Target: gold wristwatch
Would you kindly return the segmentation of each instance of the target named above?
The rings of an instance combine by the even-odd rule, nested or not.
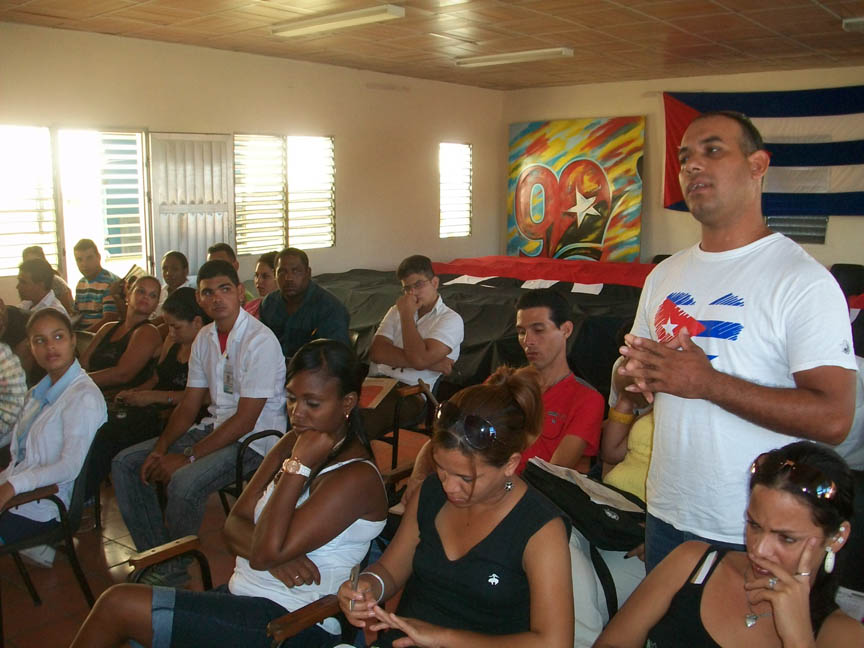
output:
[[[298,474],[306,478],[308,478],[311,474],[311,468],[301,463],[298,459],[292,457],[283,461],[281,472],[289,474]]]

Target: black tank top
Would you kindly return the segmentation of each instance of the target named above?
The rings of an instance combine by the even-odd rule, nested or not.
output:
[[[161,391],[182,391],[185,389],[188,375],[188,362],[181,362],[177,359],[181,345],[177,343],[170,348],[163,361],[156,366],[156,371],[158,379],[154,389]]]
[[[530,630],[530,591],[527,576],[522,567],[524,549],[531,537],[549,521],[564,515],[553,503],[531,486],[509,513],[488,535],[458,560],[452,561],[447,557],[435,525],[435,518],[447,500],[439,479],[434,473],[426,479],[421,490],[418,511],[420,541],[415,551],[412,572],[397,610],[398,614],[447,627],[494,635],[514,634]],[[388,633],[374,645],[387,646],[402,633]],[[569,538],[569,524],[565,519],[566,533]]]
[[[688,577],[687,581],[675,594],[666,613],[656,625],[649,632],[645,648],[691,648],[695,647],[720,648],[704,628],[701,617],[701,600],[704,587],[727,551],[726,549],[709,546]],[[708,572],[696,583],[692,582],[712,553],[716,554]]]
[[[112,336],[117,328],[122,325],[123,321],[117,322],[102,339],[90,357],[89,366],[91,371],[97,371],[117,366],[121,357],[126,350],[132,335],[139,326],[150,323],[146,320],[135,325],[124,335],[116,341],[111,341]],[[134,387],[144,382],[152,375],[155,359],[150,359],[132,379],[123,385],[111,386],[112,390]]]

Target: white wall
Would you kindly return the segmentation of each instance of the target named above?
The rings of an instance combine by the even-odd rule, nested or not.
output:
[[[139,127],[155,131],[328,135],[335,136],[337,197],[335,248],[309,251],[314,274],[358,268],[394,268],[406,255],[421,252],[436,260],[502,253],[503,247],[507,135],[503,128],[503,92],[197,47],[11,24],[0,22],[0,123],[83,128]],[[473,144],[474,208],[472,236],[460,239],[438,238],[438,143],[445,140]],[[0,279],[0,295],[15,304],[14,281]],[[241,274],[251,278],[255,259],[242,257]],[[78,278],[73,262],[68,274]]]
[[[662,92],[687,91],[723,92],[805,89],[860,84],[864,78],[864,66],[831,69],[814,69],[797,71],[665,79],[634,82],[608,83],[509,92],[506,96],[504,118],[507,124],[535,120],[566,118],[635,115],[647,115],[643,188],[643,227],[641,259],[648,262],[655,254],[673,252],[699,241],[699,227],[689,214],[663,209],[662,194],[665,131]],[[832,217],[829,222],[825,245],[805,245],[806,249],[826,266],[838,262],[863,263],[864,217]]]
[[[352,268],[393,268],[403,256],[420,251],[438,260],[503,253],[505,243],[507,124],[526,120],[640,114],[647,116],[642,259],[678,250],[698,240],[699,229],[689,215],[662,209],[663,117],[661,92],[666,91],[727,91],[817,88],[861,83],[864,67],[656,80],[502,92],[197,47],[0,23],[0,123],[81,128],[145,128],[155,131],[332,135],[336,137],[337,187],[335,248],[309,251],[314,273],[343,271]],[[470,142],[474,148],[474,216],[472,236],[464,239],[438,239],[437,144],[441,141]],[[826,245],[806,247],[822,263],[861,262],[861,218],[837,217],[830,220]],[[0,278],[0,297],[17,304],[13,278]],[[251,277],[255,259],[242,257],[241,275]]]

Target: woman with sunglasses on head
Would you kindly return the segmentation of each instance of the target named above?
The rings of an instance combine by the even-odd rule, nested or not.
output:
[[[121,321],[106,323],[100,328],[87,348],[81,355],[81,365],[88,370],[90,376],[106,395],[112,397],[120,390],[134,387],[146,381],[151,375],[163,341],[157,329],[149,320],[159,302],[161,288],[158,280],[151,276],[142,276],[135,281],[128,293],[126,315]]]
[[[849,536],[853,503],[853,483],[849,468],[834,451],[807,441],[800,441],[759,456],[751,466],[750,497],[746,515],[746,552],[728,551],[700,542],[688,542],[678,547],[654,569],[613,619],[595,644],[595,648],[693,646],[745,647],[750,646],[815,647],[864,646],[864,626],[842,613],[834,602],[839,580],[834,558]]]
[[[292,429],[272,448],[232,509],[222,531],[228,547],[237,557],[230,583],[205,592],[127,584],[114,586],[102,594],[72,644],[72,648],[96,648],[123,645],[129,639],[148,646],[198,647],[223,646],[250,648],[271,646],[265,630],[269,622],[333,592],[368,552],[370,542],[385,528],[387,497],[356,407],[363,379],[353,349],[335,340],[319,339],[302,346],[292,358],[287,369],[287,400]],[[330,618],[281,644],[286,648],[320,648],[339,645],[338,622]]]
[[[410,499],[398,531],[379,561],[362,573],[356,591],[348,581],[339,590],[340,607],[353,625],[384,631],[374,646],[523,647],[553,647],[573,646],[573,607],[568,544],[569,528],[558,509],[516,475],[522,452],[540,432],[543,415],[539,383],[530,372],[500,368],[485,384],[468,387],[440,405],[436,413],[431,446],[435,472]],[[380,605],[405,587],[395,615],[384,610]]]

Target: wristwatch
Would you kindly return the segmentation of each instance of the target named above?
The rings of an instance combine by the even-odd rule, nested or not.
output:
[[[281,472],[289,474],[298,474],[307,478],[311,475],[311,468],[301,463],[298,459],[292,457],[283,461]]]
[[[190,464],[195,462],[196,458],[193,453],[193,446],[189,446],[184,449],[183,454],[184,456]]]

